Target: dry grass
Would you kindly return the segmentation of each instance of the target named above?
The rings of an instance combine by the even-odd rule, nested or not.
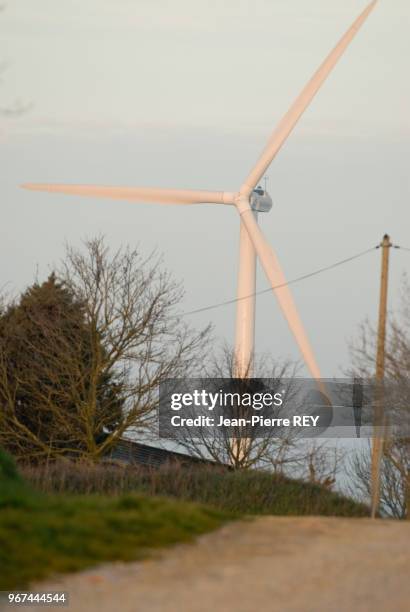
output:
[[[22,472],[27,481],[36,489],[45,493],[90,494],[119,495],[132,492],[152,496],[164,496],[211,505],[219,509],[242,514],[307,515],[368,516],[367,507],[318,485],[307,483],[260,471],[231,471],[221,467],[203,466],[186,467],[175,463],[165,465],[158,469],[127,466],[108,463],[95,464],[66,462],[64,461],[36,467],[28,466],[22,468]]]

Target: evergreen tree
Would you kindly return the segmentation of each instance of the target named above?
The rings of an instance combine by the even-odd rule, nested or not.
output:
[[[113,430],[121,416],[122,405],[121,392],[121,376],[98,366],[98,356],[103,355],[105,350],[99,333],[87,321],[85,304],[81,303],[52,273],[42,285],[36,283],[25,291],[17,304],[8,305],[0,315],[0,444],[17,456],[41,457],[58,452],[76,454],[86,451],[90,454],[104,432]]]

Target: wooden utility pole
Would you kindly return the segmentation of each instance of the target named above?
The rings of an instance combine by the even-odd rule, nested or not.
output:
[[[379,316],[378,331],[377,353],[376,366],[376,379],[379,381],[383,380],[385,367],[385,345],[386,331],[387,309],[388,285],[389,259],[389,250],[392,246],[390,238],[386,233],[381,244],[382,252],[381,281],[380,294]]]
[[[384,402],[382,383],[383,383],[385,371],[385,353],[387,310],[388,284],[389,260],[389,253],[392,246],[389,235],[385,234],[380,245],[382,252],[381,275],[379,312],[377,343],[376,370],[376,384],[380,386],[376,390],[374,417],[371,474],[371,517],[375,519],[379,507],[380,493],[381,461],[383,450],[384,441],[382,432],[385,427]]]

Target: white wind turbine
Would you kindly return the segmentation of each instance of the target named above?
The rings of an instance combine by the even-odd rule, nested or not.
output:
[[[266,240],[257,223],[257,212],[269,212],[272,206],[272,201],[268,193],[258,186],[259,182],[300,118],[341,56],[365,21],[377,2],[373,0],[352,25],[317,71],[275,129],[259,159],[237,192],[208,191],[131,187],[114,187],[86,185],[44,184],[27,184],[22,187],[34,190],[145,203],[149,202],[163,204],[198,204],[209,203],[235,206],[240,216],[240,241],[235,350],[238,377],[246,377],[250,371],[254,348],[256,255],[258,256],[268,280],[274,290],[284,315],[293,334],[308,368],[314,378],[320,379],[320,372],[310,344],[276,255]]]

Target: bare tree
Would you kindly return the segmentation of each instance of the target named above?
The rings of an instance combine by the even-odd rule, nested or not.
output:
[[[301,478],[314,484],[318,484],[328,489],[332,489],[336,483],[336,478],[341,468],[346,453],[337,446],[322,440],[323,441],[310,443],[300,454],[300,461],[298,469]]]
[[[410,415],[410,288],[407,278],[403,279],[401,294],[401,305],[397,313],[392,315],[388,328],[385,358],[385,379],[391,405],[390,414],[399,429],[384,444],[381,466],[381,511],[399,518],[409,517],[408,508],[410,504],[410,439],[408,435],[408,423]],[[377,341],[377,334],[373,325],[367,320],[360,328],[359,340],[351,344],[352,371],[348,373],[370,379],[374,376]],[[368,497],[370,493],[371,461],[371,445],[359,452],[351,459],[349,471],[352,477],[353,486]]]
[[[340,456],[327,448],[323,442],[317,443],[302,438],[294,427],[273,427],[262,432],[252,425],[244,424],[255,411],[248,406],[234,405],[233,411],[225,407],[220,411],[212,411],[216,420],[223,415],[238,418],[238,425],[223,427],[203,428],[182,427],[178,441],[190,454],[238,469],[258,468],[268,470],[278,475],[286,475],[300,478],[330,487],[334,484]],[[270,417],[279,419],[289,416],[290,405],[294,411],[299,387],[296,377],[297,368],[289,362],[278,364],[266,355],[255,358],[250,368],[254,377],[240,379],[234,378],[237,371],[234,352],[226,345],[206,369],[206,383],[214,379],[217,387],[222,386],[224,391],[232,395],[250,393],[255,397],[268,392],[272,395],[285,391],[286,401],[282,406],[273,407],[269,412]],[[185,416],[195,417],[196,413],[185,408]]]
[[[192,455],[238,469],[260,466],[262,461],[272,454],[272,446],[279,446],[279,441],[273,441],[273,435],[261,437],[257,436],[255,428],[238,424],[228,427],[202,428],[198,431],[188,427],[181,428],[179,442]],[[237,370],[234,351],[225,346],[217,356],[213,358],[204,370],[204,381],[209,385],[210,380],[215,380],[217,385],[221,383],[225,392],[234,394],[250,392],[254,393],[262,389],[263,383],[250,378],[237,379],[234,374]],[[269,367],[266,359],[260,359],[251,365],[252,371],[260,377],[263,371],[266,379],[269,371],[269,392],[274,393],[284,384],[283,379],[291,370],[288,364],[279,367],[273,364]],[[249,407],[234,405],[231,415],[239,419],[244,419],[250,416]],[[223,414],[227,416],[230,409],[227,407],[220,412],[214,412],[217,419]],[[192,417],[196,416],[194,409],[192,409]],[[257,390],[255,384],[259,386]]]
[[[406,456],[409,450],[403,447],[404,454],[398,463],[398,470],[392,459],[392,454],[384,454],[381,461],[380,506],[381,514],[401,519],[405,518],[407,513],[406,488],[406,474],[403,474],[402,467],[406,461]],[[371,495],[371,445],[369,441],[366,448],[353,454],[348,464],[347,469],[350,478],[349,493],[354,497],[370,499]],[[397,457],[398,449],[395,450],[394,457]]]
[[[84,456],[96,460],[108,451],[125,432],[140,432],[149,428],[155,423],[159,385],[165,378],[187,376],[201,369],[206,354],[209,326],[198,333],[189,328],[178,313],[177,308],[182,296],[182,289],[163,268],[160,256],[152,255],[144,259],[138,250],[126,248],[111,253],[103,238],[86,241],[84,250],[67,247],[66,258],[55,275],[82,306],[87,338],[60,326],[51,325],[46,314],[39,312],[37,324],[41,338],[48,338],[47,342],[38,342],[35,336],[28,339],[27,352],[34,356],[37,365],[18,369],[17,389],[23,388],[40,413],[50,415],[49,438],[45,440],[38,436],[34,427],[28,427],[18,416],[16,388],[9,385],[6,354],[0,352],[0,387],[3,410],[16,433],[24,440],[28,438],[34,448],[33,454],[39,458],[56,455]],[[106,379],[112,382],[107,393],[102,396],[101,387]],[[7,435],[3,420],[1,427],[3,435]]]

